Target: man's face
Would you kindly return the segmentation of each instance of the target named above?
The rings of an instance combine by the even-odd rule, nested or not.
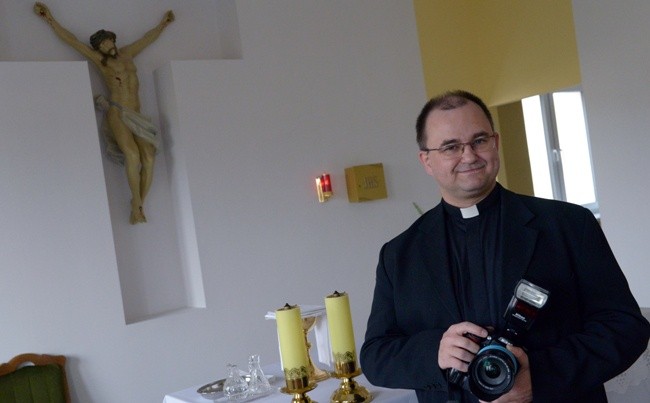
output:
[[[117,54],[117,49],[115,43],[112,39],[108,38],[103,40],[102,41],[99,46],[98,49],[101,53],[108,56],[115,57]]]
[[[478,154],[468,145],[464,146],[463,154],[456,157],[448,157],[436,151],[421,151],[419,155],[420,160],[427,173],[436,179],[439,186],[444,200],[457,207],[468,207],[477,203],[489,194],[496,184],[496,177],[500,166],[498,151],[499,140],[498,133],[493,132],[488,119],[479,106],[469,100],[465,105],[449,110],[433,110],[426,119],[425,130],[427,137],[427,148],[437,148],[450,143],[468,143],[481,136],[496,135],[488,140],[495,146]]]

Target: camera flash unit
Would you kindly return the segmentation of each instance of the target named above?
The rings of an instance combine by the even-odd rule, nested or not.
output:
[[[529,304],[538,309],[542,308],[545,304],[548,298],[549,293],[548,291],[525,280],[521,280],[517,286],[515,292],[516,298],[521,300]]]

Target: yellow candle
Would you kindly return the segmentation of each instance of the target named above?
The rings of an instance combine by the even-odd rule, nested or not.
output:
[[[276,310],[276,320],[283,368],[284,372],[295,370],[307,369],[309,364],[304,334],[302,327],[302,322],[300,309],[297,305],[291,306],[287,304],[283,308]]]
[[[335,293],[325,298],[325,303],[327,315],[330,340],[332,351],[336,361],[338,357],[345,356],[356,361],[356,352],[353,328],[348,295],[345,293],[339,293],[335,291]]]

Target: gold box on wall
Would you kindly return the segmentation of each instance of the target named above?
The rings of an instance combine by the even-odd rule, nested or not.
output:
[[[383,163],[372,164],[349,167],[345,169],[345,175],[349,202],[362,202],[387,198],[387,193],[383,168]]]

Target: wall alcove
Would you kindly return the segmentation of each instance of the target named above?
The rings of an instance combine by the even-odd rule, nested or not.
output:
[[[123,167],[110,162],[106,157],[102,156],[115,247],[125,320],[127,324],[149,319],[187,308],[205,308],[205,299],[193,215],[181,155],[174,155],[178,150],[164,128],[162,132],[163,141],[162,150],[157,154],[153,184],[144,206],[148,222],[134,225],[129,223],[130,205],[130,195]]]

